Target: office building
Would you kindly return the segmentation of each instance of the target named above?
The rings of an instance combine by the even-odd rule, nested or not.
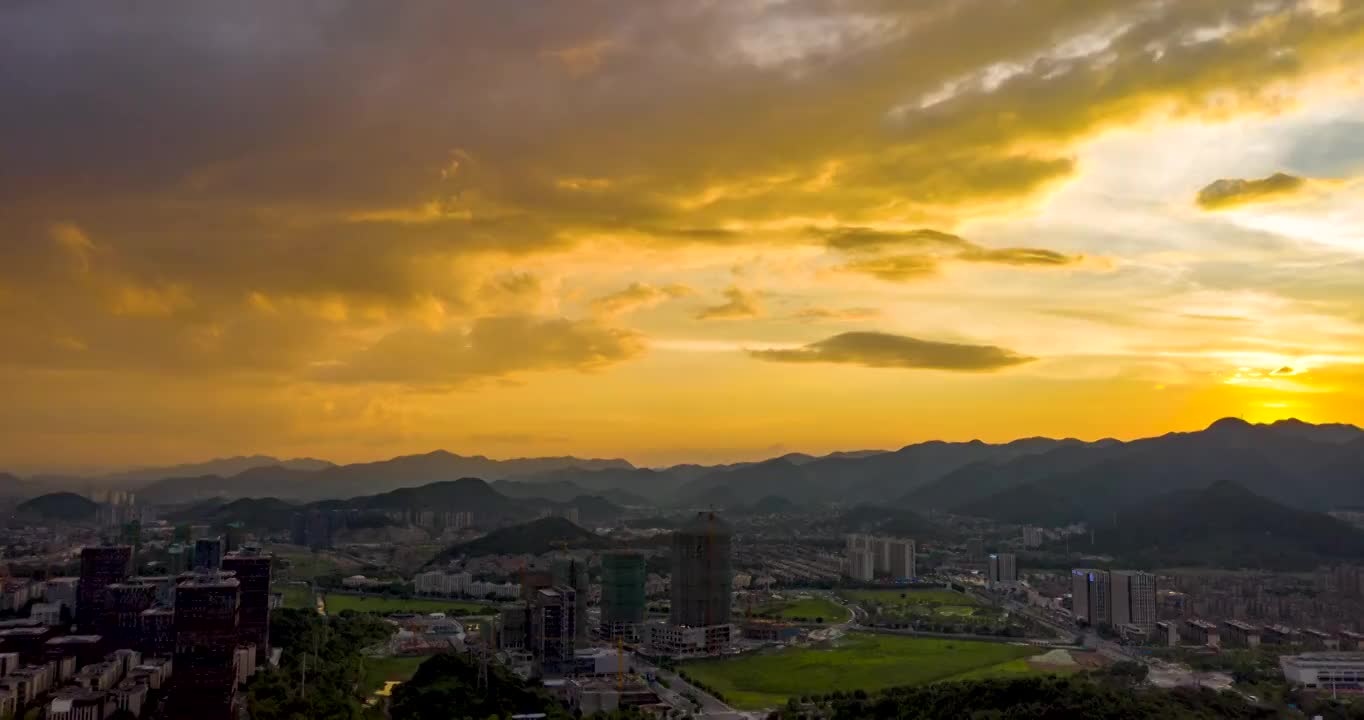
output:
[[[1078,623],[1093,626],[1111,625],[1109,578],[1109,571],[1093,569],[1074,569],[1072,573],[1072,610],[1074,619]]]
[[[993,589],[1003,589],[1012,588],[1017,585],[1017,575],[1016,556],[1012,553],[995,553],[988,556],[987,578],[988,586]]]
[[[83,548],[81,554],[81,570],[77,593],[76,619],[81,631],[86,633],[93,632],[103,615],[107,586],[121,582],[130,575],[132,549],[128,546],[100,546]]]
[[[107,586],[104,606],[100,622],[97,623],[96,632],[105,638],[107,644],[111,649],[136,647],[140,643],[141,635],[141,614],[155,604],[157,596],[157,586],[132,582],[111,583]]]
[[[247,546],[224,557],[222,563],[223,570],[233,572],[240,585],[239,642],[253,645],[257,651],[256,663],[264,662],[269,650],[269,622],[270,614],[269,601],[272,573],[272,555],[261,552],[257,546]]]
[[[1284,655],[1279,658],[1280,666],[1286,680],[1292,685],[1314,691],[1357,694],[1364,691],[1364,652],[1311,652],[1294,655]]]
[[[1116,627],[1132,625],[1147,633],[1153,629],[1157,618],[1156,584],[1154,575],[1146,572],[1121,570],[1109,572],[1111,600],[1111,615],[1110,624]]]
[[[534,604],[531,610],[530,644],[537,674],[542,677],[560,677],[568,672],[574,661],[576,630],[576,594],[573,588],[568,586],[556,586],[537,591]]]
[[[205,572],[196,574],[181,581],[177,587],[174,626],[176,639],[174,656],[175,680],[168,701],[174,717],[192,717],[198,720],[230,720],[235,717],[236,681],[235,653],[239,635],[238,618],[240,599],[240,582],[224,573]]]
[[[606,552],[602,557],[601,606],[600,632],[603,637],[611,639],[622,638],[636,640],[645,618],[646,605],[645,584],[647,575],[645,559],[641,554],[627,551]]]
[[[194,548],[193,571],[208,570],[215,571],[221,569],[223,554],[223,541],[221,537],[202,538],[195,541]]]
[[[672,535],[671,625],[697,627],[729,624],[732,576],[731,557],[732,530],[715,512],[699,512],[694,519]]]

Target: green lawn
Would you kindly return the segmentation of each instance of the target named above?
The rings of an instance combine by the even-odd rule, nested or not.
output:
[[[271,589],[282,593],[283,606],[287,608],[314,608],[315,604],[312,593],[309,587],[305,586],[285,583],[287,584],[277,584]]]
[[[821,617],[826,624],[835,624],[843,622],[849,618],[850,611],[825,597],[810,597],[788,600],[756,608],[754,615],[776,617],[786,620],[802,622],[814,622]]]
[[[385,681],[400,681],[405,682],[413,676],[418,668],[430,656],[395,656],[378,658],[368,657],[363,658],[364,668],[364,673],[360,689],[362,695],[367,696],[371,694],[382,687]]]
[[[700,661],[683,665],[685,672],[721,692],[730,704],[741,709],[760,709],[783,704],[789,697],[859,689],[874,690],[893,686],[925,684],[973,675],[1008,674],[1033,671],[1022,659],[1039,653],[1037,647],[997,643],[856,633],[845,636],[832,648],[793,648],[736,658]]]
[[[841,596],[850,601],[861,603],[875,603],[888,606],[943,605],[968,606],[978,604],[974,598],[960,593],[941,589],[927,589],[923,590],[847,590],[839,592]]]
[[[387,597],[372,597],[338,594],[326,594],[326,610],[329,615],[335,615],[347,609],[362,612],[370,612],[383,614],[398,613],[430,613],[443,612],[454,615],[479,613],[486,603],[428,598],[407,599]]]

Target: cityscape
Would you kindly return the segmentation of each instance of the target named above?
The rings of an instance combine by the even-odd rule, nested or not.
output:
[[[537,472],[426,483],[344,501],[198,497],[203,475],[169,476],[136,489],[49,493],[8,503],[4,534],[6,573],[0,591],[0,714],[53,718],[267,718],[349,712],[365,717],[417,718],[444,711],[428,690],[455,682],[465,705],[510,702],[531,713],[641,714],[662,718],[764,718],[774,713],[823,717],[840,712],[841,693],[889,691],[899,686],[1047,677],[1188,698],[1214,697],[1274,717],[1301,708],[1352,712],[1364,698],[1364,566],[1355,539],[1364,537],[1358,514],[1276,507],[1279,516],[1311,521],[1305,528],[1257,512],[1265,498],[1216,485],[1199,497],[1224,504],[1192,507],[1201,520],[1169,563],[1152,564],[1148,548],[1124,546],[1102,519],[1057,525],[1016,523],[1012,507],[994,514],[894,503],[806,502],[769,494],[752,503],[732,498],[698,510],[687,488],[712,487],[718,473],[739,487],[798,469],[848,478],[891,461],[912,467],[932,443],[896,451],[725,467],[675,485],[671,499],[643,500],[632,492],[642,472],[576,468],[572,457]],[[1301,424],[1238,425],[1223,421],[1177,439],[1217,455],[1291,436],[1293,446],[1356,451],[1364,430]],[[364,466],[364,471],[397,482],[408,457]],[[1142,520],[1171,536],[1188,530],[1153,509]],[[1277,551],[1242,545],[1225,561],[1220,549],[1237,541],[1278,543]],[[314,469],[314,484],[338,481],[347,468]],[[1003,462],[1033,463],[1050,450],[1035,448]],[[956,489],[970,460],[940,476]],[[435,464],[455,468],[463,459],[438,454]],[[243,477],[279,468],[266,459]],[[1322,526],[1331,532],[1326,544],[1311,544]],[[1233,504],[1250,502],[1257,511],[1247,518]]]
[[[0,1],[0,720],[1364,720],[1364,0],[138,0]]]

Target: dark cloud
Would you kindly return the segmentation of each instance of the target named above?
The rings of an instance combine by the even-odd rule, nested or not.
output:
[[[637,282],[615,292],[594,299],[591,303],[592,310],[599,314],[611,316],[618,315],[653,306],[667,300],[693,295],[694,291],[688,286],[680,284],[671,284],[660,286]]]
[[[880,368],[909,368],[980,372],[996,370],[1029,362],[1034,359],[997,346],[961,344],[932,341],[879,332],[847,332],[792,350],[760,350],[748,352],[753,357],[767,361],[809,363],[838,363]]]
[[[736,319],[755,318],[763,315],[763,307],[759,293],[734,286],[727,289],[724,294],[727,299],[724,303],[703,308],[696,315],[697,319],[705,320],[722,319]]]
[[[812,306],[797,311],[792,317],[803,322],[834,321],[861,321],[870,320],[880,316],[880,311],[875,308],[861,307],[831,308],[819,306]]]
[[[412,386],[456,387],[480,380],[505,377],[524,372],[559,370],[593,371],[631,359],[645,350],[644,338],[636,332],[587,321],[523,316],[502,316],[477,319],[468,329],[452,331],[398,330],[347,359],[319,370],[316,377],[324,381],[393,383]]]
[[[822,240],[827,247],[847,253],[854,257],[842,269],[870,275],[891,282],[903,282],[933,275],[943,262],[960,262],[1049,267],[1071,265],[1079,262],[1084,258],[1041,248],[988,248],[951,233],[925,228],[904,231],[884,230],[864,227],[812,228],[809,234]]]
[[[1197,205],[1205,210],[1217,210],[1251,204],[1268,202],[1288,198],[1299,194],[1308,189],[1309,183],[1307,179],[1301,177],[1279,172],[1264,178],[1258,179],[1219,179],[1201,189],[1196,198]]]

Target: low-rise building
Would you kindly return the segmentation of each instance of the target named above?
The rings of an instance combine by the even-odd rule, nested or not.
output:
[[[1184,639],[1189,643],[1195,645],[1213,647],[1220,647],[1220,641],[1217,625],[1213,623],[1199,619],[1187,619],[1183,626]]]
[[[1357,693],[1364,692],[1364,652],[1324,652],[1280,656],[1280,666],[1288,683],[1310,690]]]
[[[1228,620],[1223,622],[1223,639],[1226,647],[1245,648],[1254,648],[1259,646],[1261,641],[1260,631],[1257,626],[1237,620]]]
[[[58,626],[63,624],[62,617],[63,605],[60,603],[34,603],[30,608],[30,617],[45,626]]]
[[[623,684],[613,680],[585,679],[571,679],[565,683],[565,690],[571,707],[585,716],[601,713],[610,713],[622,708],[660,705],[660,699],[645,683],[637,678],[632,678]]]
[[[1155,639],[1157,644],[1168,647],[1176,647],[1179,643],[1179,623],[1175,621],[1156,621]]]
[[[648,645],[656,652],[672,656],[710,655],[718,654],[730,646],[735,634],[733,625],[687,626],[659,622],[646,625],[647,630],[646,635]]]
[[[105,717],[106,693],[78,688],[68,688],[62,690],[53,697],[47,708],[47,720],[101,720]]]
[[[117,709],[125,710],[135,716],[140,717],[147,700],[149,689],[148,685],[130,680],[125,680],[108,693]]]

